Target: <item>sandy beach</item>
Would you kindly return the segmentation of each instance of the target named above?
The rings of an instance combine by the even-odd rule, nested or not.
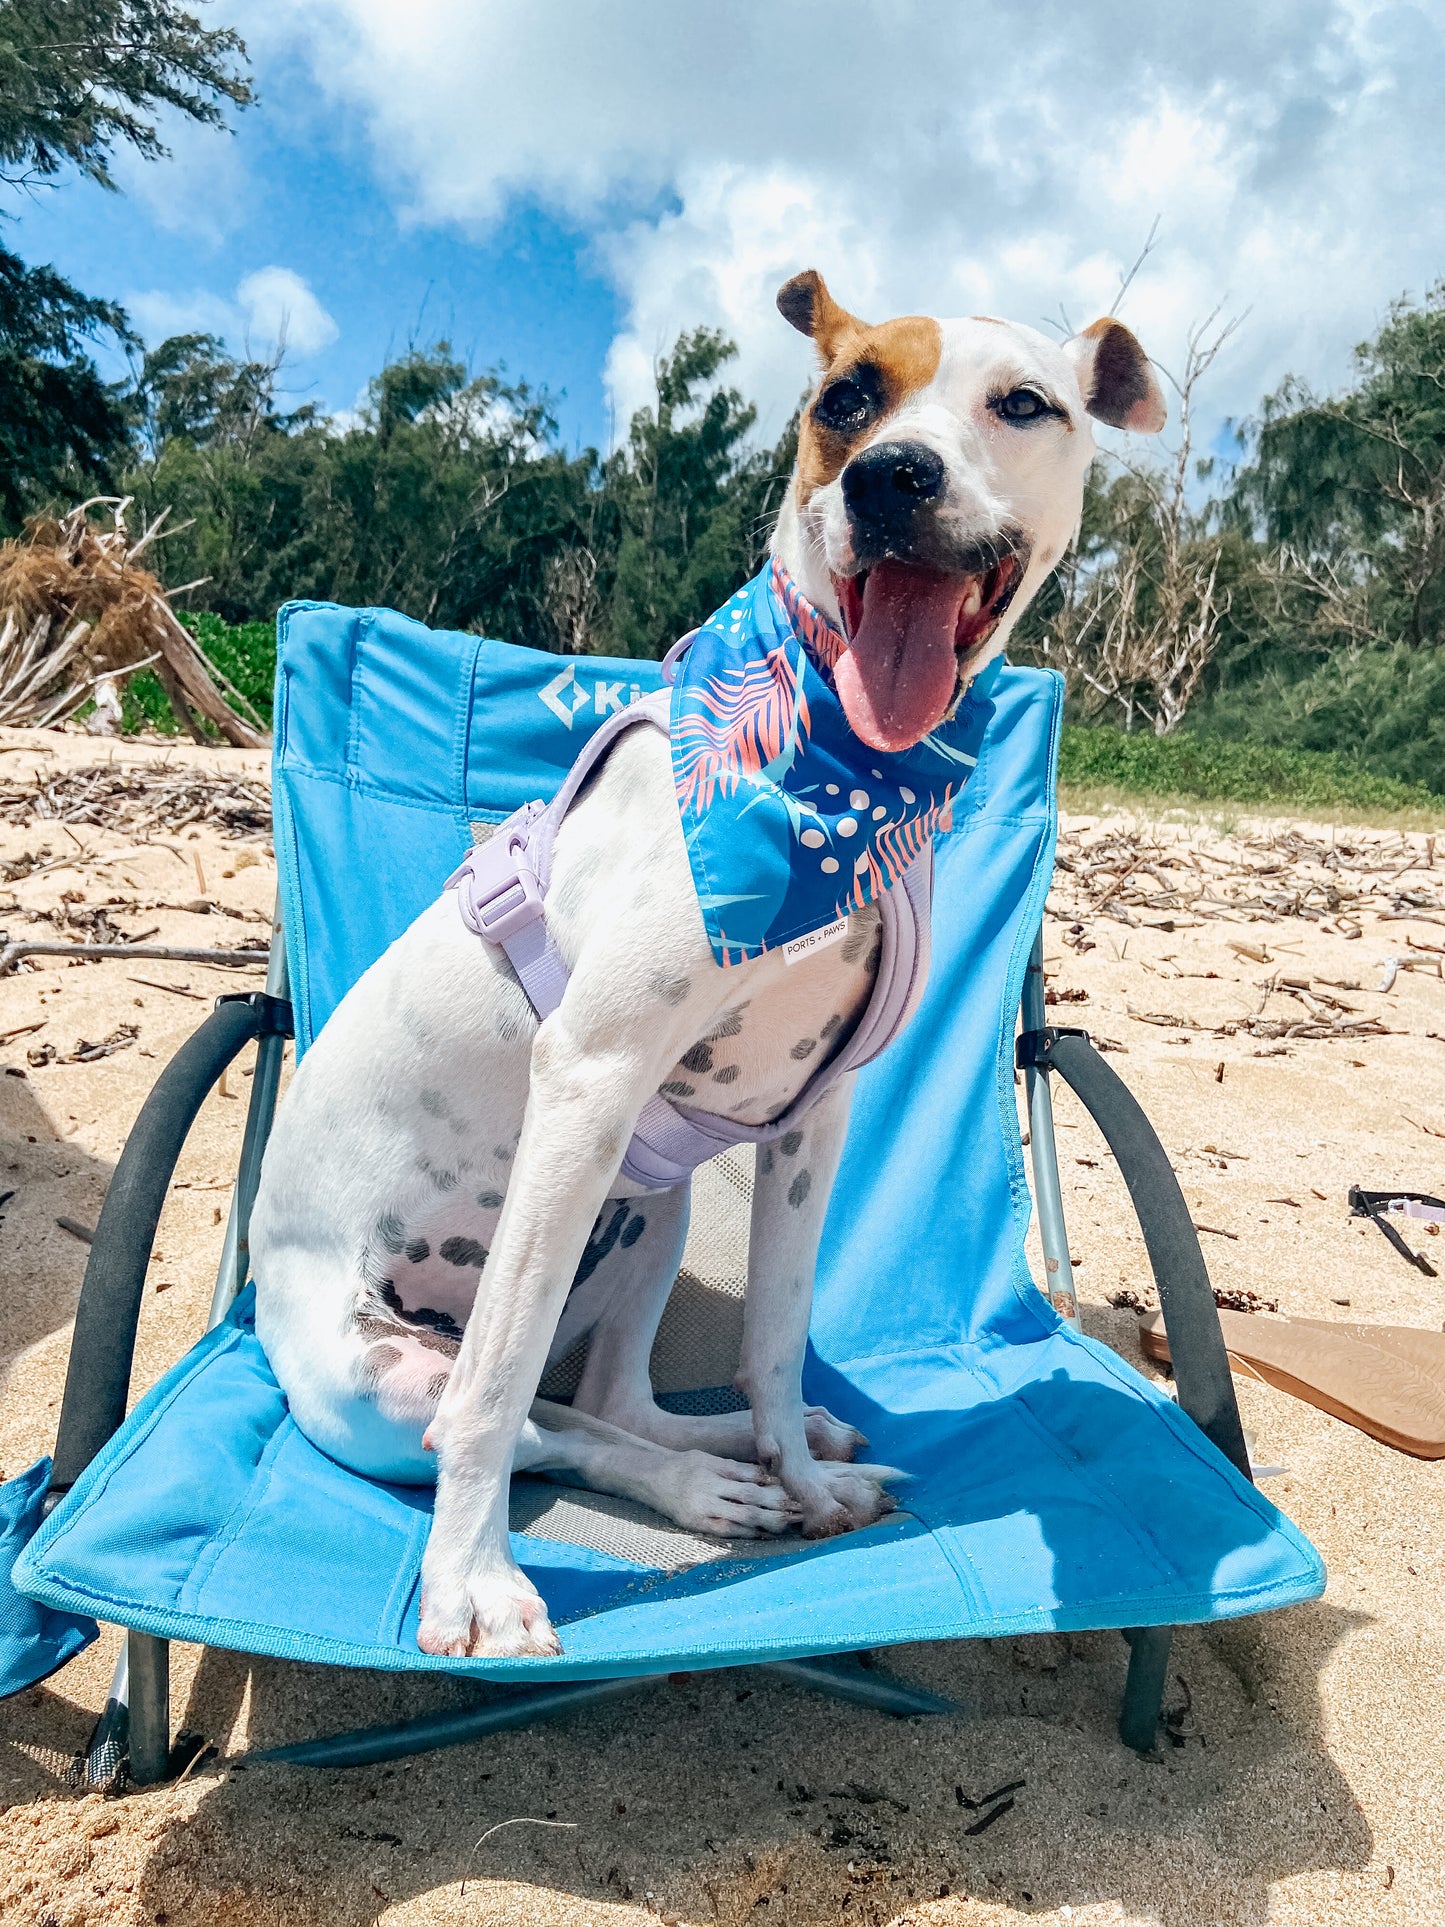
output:
[[[54,1679],[0,1705],[0,1918],[46,1927],[87,1923],[310,1927],[610,1923],[1004,1923],[1437,1927],[1445,1915],[1445,1739],[1435,1705],[1444,1669],[1441,1465],[1404,1456],[1281,1392],[1243,1378],[1238,1393],[1258,1464],[1284,1468],[1265,1488],[1324,1553],[1331,1581],[1319,1603],[1177,1638],[1159,1757],[1135,1758],[1113,1736],[1126,1650],[1112,1633],[897,1649],[878,1662],[959,1701],[961,1716],[899,1721],[811,1696],[763,1671],[683,1675],[573,1718],[390,1767],[324,1774],[227,1763],[247,1749],[468,1702],[471,1688],[172,1649],[173,1719],[217,1749],[180,1785],[114,1798],[72,1791],[65,1774],[103,1703],[119,1639],[113,1629]],[[1045,945],[1056,1019],[1090,1029],[1151,1114],[1183,1183],[1217,1288],[1257,1294],[1291,1315],[1441,1329],[1445,1292],[1345,1209],[1349,1184],[1445,1192],[1445,852],[1422,830],[1103,811],[1067,817]],[[115,1157],[152,1081],[219,993],[260,985],[255,966],[42,957],[0,980],[1,1464],[8,1478],[51,1447],[87,1244],[59,1220],[93,1227]],[[269,840],[245,802],[265,780],[265,755],[0,730],[0,925],[12,940],[133,938],[186,946],[265,946],[275,883]],[[207,1103],[175,1177],[147,1287],[133,1392],[150,1385],[202,1332],[249,1091],[245,1058]],[[1118,1173],[1090,1121],[1064,1091],[1057,1099],[1067,1212],[1086,1327],[1139,1365],[1137,1314],[1116,1296],[1152,1303],[1146,1259]],[[171,798],[154,821],[143,798],[86,822],[84,770],[113,762]],[[1411,1241],[1441,1270],[1445,1244],[1414,1225]],[[214,780],[186,801],[188,771]],[[62,800],[38,815],[37,784]]]

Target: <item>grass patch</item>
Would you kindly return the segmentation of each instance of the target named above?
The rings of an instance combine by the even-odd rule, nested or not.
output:
[[[178,612],[181,623],[191,632],[207,661],[253,705],[263,722],[270,725],[276,661],[275,623],[259,622],[233,626],[211,612]],[[143,729],[151,729],[168,736],[182,733],[162,686],[152,670],[142,670],[132,677],[123,693],[123,730],[128,733]]]
[[[1060,754],[1060,783],[1075,796],[1192,804],[1243,804],[1297,815],[1408,816],[1436,823],[1445,818],[1445,797],[1422,785],[1376,774],[1344,755],[1179,733],[1162,739],[1150,733],[1126,733],[1103,726],[1065,725]]]

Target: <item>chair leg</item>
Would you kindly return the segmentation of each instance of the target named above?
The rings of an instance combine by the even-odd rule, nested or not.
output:
[[[767,1670],[776,1676],[833,1698],[903,1717],[962,1712],[960,1705],[888,1674],[865,1669],[853,1655],[845,1654],[828,1658],[767,1662]]]
[[[1120,1740],[1136,1752],[1149,1752],[1155,1748],[1166,1679],[1173,1629],[1166,1626],[1126,1629],[1124,1635],[1131,1651],[1118,1729]]]
[[[132,1631],[126,1636],[129,1652],[129,1772],[132,1783],[141,1786],[158,1783],[168,1777],[170,1752],[169,1642]]]

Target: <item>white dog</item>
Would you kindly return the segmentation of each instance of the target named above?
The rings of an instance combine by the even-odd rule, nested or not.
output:
[[[875,979],[897,966],[896,875],[857,857],[858,888],[821,935],[731,956],[700,883],[663,716],[654,703],[643,725],[620,728],[566,810],[538,870],[524,941],[545,944],[555,981],[540,995],[517,951],[477,934],[480,884],[447,889],[354,986],[300,1065],[271,1138],[251,1231],[260,1337],[298,1424],[321,1449],[368,1475],[438,1485],[423,1574],[420,1646],[437,1655],[558,1653],[544,1603],[512,1560],[506,1523],[511,1473],[541,1471],[644,1501],[695,1531],[742,1537],[798,1526],[815,1537],[868,1524],[889,1509],[889,1468],[850,1462],[865,1440],[800,1394],[816,1250],[848,1119],[851,1041],[872,1022]],[[1164,401],[1138,343],[1110,319],[1064,344],[995,319],[858,321],[810,271],[785,284],[778,307],[818,348],[823,374],[802,419],[797,467],[774,541],[773,588],[812,637],[814,708],[826,683],[861,768],[939,742],[956,708],[1074,536],[1093,443],[1088,416],[1148,432],[1163,426]],[[664,1111],[759,1140],[739,1388],[751,1410],[717,1417],[672,1416],[654,1404],[647,1363],[686,1235],[689,1154],[648,1164],[644,1126]],[[799,852],[852,851],[886,810],[860,787],[796,839]],[[586,1366],[571,1408],[535,1399],[544,1366],[590,1332]],[[738,632],[745,591],[701,635]],[[727,787],[701,782],[691,804],[724,809]],[[758,781],[796,749],[796,690],[786,740]],[[815,819],[794,800],[793,826]]]

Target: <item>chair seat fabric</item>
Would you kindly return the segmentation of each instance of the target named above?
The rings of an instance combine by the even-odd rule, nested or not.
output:
[[[724,1560],[672,1575],[583,1547],[514,1534],[514,1552],[548,1602],[565,1648],[560,1660],[462,1661],[426,1657],[416,1646],[420,1562],[431,1515],[431,1490],[360,1479],[310,1446],[293,1422],[251,1326],[250,1295],[157,1386],[38,1534],[15,1568],[16,1585],[34,1600],[171,1638],[300,1659],[394,1670],[467,1671],[498,1679],[637,1674],[921,1640],[1189,1621],[1240,1615],[1314,1596],[1322,1582],[1319,1562],[1304,1539],[1207,1444],[1189,1420],[1106,1349],[1058,1327],[1019,1347],[963,1345],[816,1373],[809,1390],[867,1431],[874,1452],[912,1473],[900,1514],[864,1532],[757,1559]]]
[[[911,1026],[861,1077],[821,1247],[804,1391],[868,1435],[870,1456],[908,1471],[899,1514],[857,1535],[673,1572],[560,1541],[515,1534],[514,1547],[558,1621],[564,1652],[557,1660],[459,1662],[427,1658],[415,1646],[419,1565],[430,1520],[431,1491],[372,1483],[327,1460],[298,1433],[251,1329],[246,1300],[150,1393],[16,1561],[16,1586],[44,1605],[168,1636],[258,1652],[384,1668],[469,1671],[495,1678],[628,1675],[936,1638],[1195,1621],[1246,1614],[1317,1596],[1325,1575],[1315,1550],[1162,1393],[1107,1349],[1066,1329],[1030,1279],[1023,1246],[1029,1215],[1012,1056],[1022,978],[1051,872],[1061,683],[1052,673],[1008,668],[991,688],[981,752],[949,833],[937,840],[931,977]],[[565,660],[462,635],[435,634],[399,616],[302,603],[282,612],[277,705],[277,841],[301,1050],[351,983],[436,894],[467,848],[471,825],[555,792],[580,742],[613,708],[659,685],[656,664]]]

